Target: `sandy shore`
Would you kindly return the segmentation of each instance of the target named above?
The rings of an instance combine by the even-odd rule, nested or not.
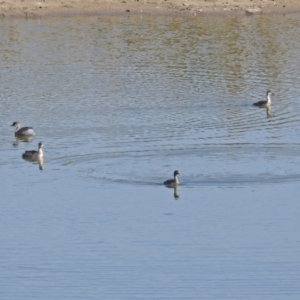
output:
[[[38,1],[30,0],[0,0],[0,16],[3,18],[11,17],[38,18],[50,16],[96,15],[134,14],[153,15],[166,15],[197,16],[213,14],[246,14],[277,13],[287,13],[300,12],[300,0],[42,0]]]

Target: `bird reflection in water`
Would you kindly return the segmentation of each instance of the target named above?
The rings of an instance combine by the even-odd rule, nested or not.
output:
[[[35,138],[33,137],[16,137],[15,141],[13,142],[13,146],[16,147],[21,143],[19,142],[26,142],[24,143],[30,142]]]
[[[271,113],[271,106],[267,107],[266,108],[266,112],[267,118],[271,118],[273,115]]]
[[[172,189],[173,189],[173,195],[175,200],[179,199],[179,197],[180,197],[178,193],[178,189],[176,185],[176,187],[166,186],[167,188]]]
[[[174,199],[179,199],[179,195],[177,191],[177,187],[175,188],[174,189]]]
[[[23,157],[23,159],[29,162],[38,163],[39,169],[39,170],[43,170],[43,166],[44,162],[43,157],[41,158],[34,158],[36,159],[32,158],[27,158]]]

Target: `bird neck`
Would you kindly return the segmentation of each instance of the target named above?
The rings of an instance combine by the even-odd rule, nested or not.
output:
[[[269,93],[267,96],[267,104],[271,104],[271,96]]]
[[[179,184],[179,182],[178,175],[174,176],[174,178],[175,184]]]
[[[21,127],[20,124],[17,124],[15,127],[15,131],[18,131],[20,128]]]
[[[39,156],[42,157],[43,157],[43,151],[41,146],[38,150]]]

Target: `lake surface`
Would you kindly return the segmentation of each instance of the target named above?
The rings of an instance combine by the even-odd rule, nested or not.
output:
[[[299,199],[300,185],[300,15],[211,18],[96,17],[34,20],[1,20],[0,35],[1,82],[0,123],[2,130],[0,169],[1,194],[0,227],[0,298],[6,299],[300,299],[300,203]],[[33,126],[38,135],[30,142],[15,140],[11,123],[18,120],[23,126]],[[22,152],[36,148],[39,141],[43,141],[45,157],[43,166],[22,159]],[[162,186],[162,182],[170,177],[177,168],[180,173],[181,186],[175,191]],[[251,106],[253,102],[264,100],[268,88],[274,92],[270,111]]]

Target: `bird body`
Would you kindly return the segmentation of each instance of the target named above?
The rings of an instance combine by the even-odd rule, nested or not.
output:
[[[18,122],[12,122],[14,123],[10,126],[14,126],[15,128],[15,136],[18,137],[28,137],[36,135],[32,127],[21,127],[20,123]]]
[[[42,158],[43,158],[43,149],[42,151],[43,143],[41,142],[39,142],[38,146],[38,150],[36,151],[37,150],[32,150],[26,151],[22,154],[22,158],[24,159],[31,160],[38,160]]]
[[[255,106],[262,108],[266,108],[271,106],[271,95],[272,93],[269,89],[266,93],[267,100],[258,101],[258,102],[252,104]]]
[[[176,169],[176,171],[174,171],[174,179],[169,179],[165,181],[164,182],[163,184],[168,187],[177,187],[180,183],[178,177],[179,173]]]

